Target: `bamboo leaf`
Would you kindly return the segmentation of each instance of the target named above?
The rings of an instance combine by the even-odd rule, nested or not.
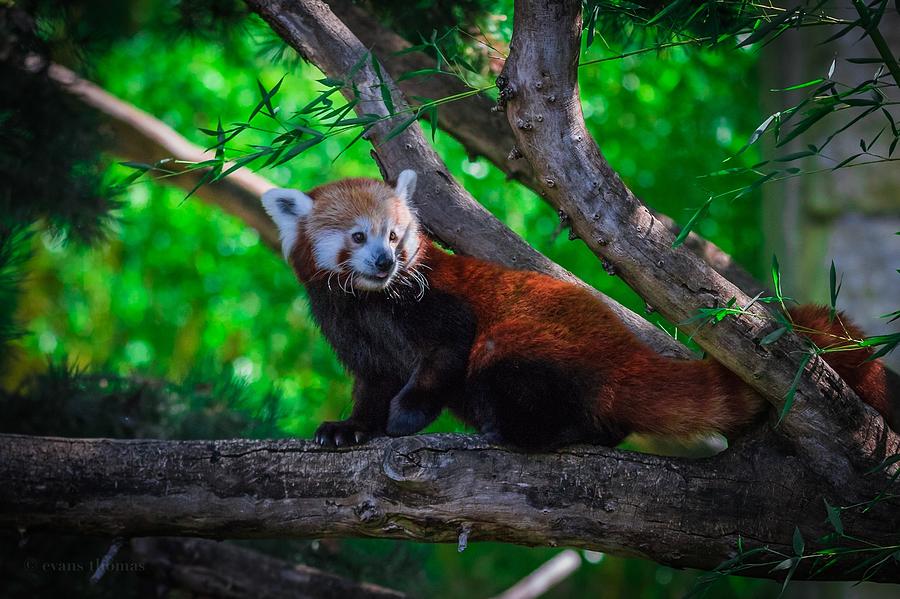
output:
[[[399,135],[409,127],[410,125],[416,121],[418,115],[417,114],[405,119],[399,123],[388,133],[383,141],[383,143],[388,141]]]
[[[154,168],[154,166],[150,164],[130,161],[125,161],[123,162],[119,162],[120,165],[138,170],[142,173]]]
[[[790,410],[794,402],[796,391],[804,371],[814,354],[812,353],[806,353],[803,357],[789,389],[785,397],[785,401],[776,424],[776,428],[779,426],[783,419]]]
[[[880,318],[889,318],[888,323],[890,323],[899,318],[900,318],[900,310],[898,310],[893,312],[880,316]]]
[[[379,62],[373,54],[370,61],[379,83],[379,88],[381,97],[390,115],[395,113],[394,105],[390,89],[384,80]]]
[[[773,331],[768,334],[760,341],[760,345],[768,345],[773,343],[776,341],[788,331],[787,327],[782,326]]]
[[[303,152],[321,142],[324,137],[314,137],[298,143],[293,144],[288,151],[283,154],[274,164],[276,166],[283,164]]]
[[[734,156],[737,156],[741,154],[759,139],[769,126],[781,113],[774,113],[765,119],[754,131],[746,143]]]
[[[830,505],[827,500],[824,500],[827,514],[827,518],[837,534],[842,535],[844,534],[843,524],[841,518],[841,508]]]
[[[782,156],[774,159],[775,162],[786,162],[814,155],[818,152],[814,151],[808,150],[804,150]]]
[[[675,0],[666,6],[658,13],[645,24],[648,26],[653,25],[661,20],[671,13],[678,9],[687,0]]]
[[[791,568],[794,563],[797,559],[792,557],[793,558],[787,558],[780,562],[769,571],[774,572]]]
[[[436,75],[440,74],[445,75],[453,75],[440,69],[432,68],[424,68],[403,73],[397,79],[398,82],[426,75]]]
[[[248,121],[252,121],[255,115],[261,111],[263,107],[267,108],[268,114],[271,118],[275,118],[275,111],[272,105],[271,100],[278,92],[286,75],[283,75],[281,78],[272,89],[267,91],[260,81],[257,80],[258,87],[261,95],[261,99],[249,116]]]
[[[430,127],[432,142],[434,142],[436,135],[438,123],[438,109],[437,105],[431,105],[427,110],[428,119]]]
[[[894,454],[887,457],[883,460],[876,466],[869,470],[864,473],[867,475],[872,474],[881,470],[885,470],[894,464],[900,461],[900,454]]]
[[[757,188],[777,175],[779,171],[773,171],[759,178],[750,184],[741,189],[734,197],[734,199],[738,199],[750,193]]]
[[[830,308],[829,321],[833,323],[836,315],[836,302],[841,289],[843,276],[842,275],[840,283],[837,283],[836,271],[833,259],[831,264],[829,280],[830,284]]]
[[[845,166],[857,158],[863,155],[862,153],[858,153],[847,158],[843,160],[830,170],[835,171]]]
[[[819,107],[813,110],[810,115],[796,124],[790,132],[776,143],[776,147],[781,147],[798,136],[824,117],[833,112],[833,106],[829,105]]]
[[[804,555],[805,543],[804,539],[799,528],[795,526],[795,530],[793,534],[792,545],[796,556],[801,557]]]
[[[773,254],[771,272],[775,293],[777,298],[782,302],[783,295],[781,285],[780,267],[777,259],[777,255]]]
[[[749,36],[737,45],[738,48],[753,44],[761,40],[780,27],[795,15],[799,8],[795,8],[786,11],[777,17],[761,25]]]
[[[817,78],[809,81],[784,88],[778,88],[769,90],[773,92],[778,92],[791,91],[807,87],[821,83],[826,80],[822,78]]]
[[[683,243],[690,233],[698,220],[704,216],[708,211],[713,199],[711,196],[701,207],[696,210],[681,230],[672,244],[672,248],[677,247]]]

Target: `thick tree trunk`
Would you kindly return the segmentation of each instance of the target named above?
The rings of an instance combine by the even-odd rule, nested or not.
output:
[[[456,543],[463,533],[470,542],[499,541],[530,545],[562,545],[648,558],[670,566],[710,569],[734,556],[739,537],[748,546],[766,546],[790,555],[794,528],[798,526],[812,551],[816,539],[832,530],[827,522],[823,497],[833,505],[846,505],[877,494],[885,477],[873,477],[858,488],[831,489],[798,458],[779,452],[772,439],[748,440],[740,449],[702,460],[667,458],[603,448],[578,446],[548,454],[531,455],[491,446],[476,438],[458,435],[430,435],[376,440],[358,448],[328,449],[307,441],[225,441],[87,440],[0,435],[0,525],[13,530],[115,536],[181,535],[220,538],[308,538],[362,536]],[[895,502],[884,502],[871,511],[849,510],[843,514],[844,529],[872,543],[894,543],[900,526],[900,513]],[[830,579],[853,578],[850,569],[864,554],[846,558],[824,575]],[[886,568],[880,579],[900,582],[900,570]],[[749,574],[772,577],[784,575],[761,567]],[[783,560],[774,555],[760,561]]]

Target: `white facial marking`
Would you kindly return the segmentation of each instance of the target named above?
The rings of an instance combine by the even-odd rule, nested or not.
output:
[[[287,259],[296,242],[298,235],[299,221],[310,213],[313,203],[311,198],[299,190],[275,188],[265,192],[261,199],[264,208],[276,224],[282,244],[283,255]]]
[[[361,243],[350,243],[351,255],[349,262],[350,269],[358,275],[354,280],[354,286],[368,290],[380,290],[389,284],[396,271],[393,266],[386,275],[375,265],[380,256],[386,255],[394,259],[394,252],[389,242],[390,229],[391,223],[375,228],[371,221],[365,218],[359,218],[349,233],[351,240],[354,233],[359,232],[364,234],[366,239]]]
[[[407,263],[405,266],[410,266],[409,262],[415,261],[419,243],[418,229],[415,222],[411,222],[404,233],[398,245],[405,251]]]
[[[316,234],[312,240],[313,244],[313,252],[317,268],[340,272],[341,270],[338,260],[339,253],[345,247],[346,235],[344,231],[334,230],[326,230]]]
[[[415,171],[407,169],[403,171],[399,174],[395,191],[396,195],[405,202],[409,202],[413,195],[416,187],[417,175]]]

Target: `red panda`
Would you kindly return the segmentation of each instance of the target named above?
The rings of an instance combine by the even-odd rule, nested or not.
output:
[[[296,190],[272,189],[262,196],[263,205],[278,226],[284,255],[308,291],[311,312],[342,363],[354,377],[352,414],[347,420],[322,423],[314,436],[319,444],[340,446],[360,443],[373,436],[414,434],[430,424],[445,407],[495,441],[537,451],[578,442],[614,446],[630,433],[686,437],[715,432],[731,436],[762,414],[767,401],[715,360],[677,360],[663,357],[640,342],[605,305],[583,288],[538,273],[514,270],[483,260],[445,253],[421,231],[411,200],[417,174],[403,170],[394,188],[375,180],[349,179],[320,186],[306,194]],[[825,354],[825,358],[863,399],[888,418],[887,371],[879,360],[865,361],[871,350]],[[826,335],[843,325],[829,322],[827,309],[802,305],[790,313],[795,320]],[[812,336],[812,341],[824,345],[828,339]],[[851,335],[862,334],[848,324]]]

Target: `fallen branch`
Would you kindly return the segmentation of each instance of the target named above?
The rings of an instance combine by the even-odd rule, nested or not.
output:
[[[875,496],[884,477],[858,481],[854,488],[832,490],[800,460],[778,452],[770,439],[749,441],[736,451],[701,460],[669,458],[583,445],[547,454],[524,454],[485,444],[480,438],[458,435],[430,435],[377,440],[356,448],[328,449],[307,441],[183,441],[80,439],[0,435],[0,525],[12,531],[68,533],[117,537],[180,535],[219,538],[266,538],[379,537],[457,544],[461,531],[468,531],[468,542],[497,541],[529,545],[566,546],[647,558],[670,566],[709,569],[734,556],[739,538],[745,547],[763,546],[792,555],[793,527],[798,526],[812,551],[815,539],[833,530],[827,522],[823,497],[836,506]],[[844,530],[871,543],[894,544],[900,527],[900,510],[892,499],[865,513],[852,509],[843,513]],[[863,554],[849,554],[822,575],[828,579],[853,579],[852,566],[861,562]],[[900,569],[886,568],[878,574],[880,580],[900,582]],[[767,567],[743,573],[767,577],[783,576]],[[796,576],[809,576],[804,564]]]
[[[581,557],[577,551],[570,549],[562,551],[511,587],[499,595],[494,599],[534,599],[543,595],[577,570],[581,564]]]
[[[400,599],[406,596],[402,593],[367,583],[359,583],[304,565],[297,565],[248,549],[231,544],[199,539],[169,538],[134,538],[130,544],[131,554],[168,585],[207,597],[227,599],[254,599],[262,597],[270,599]]]

